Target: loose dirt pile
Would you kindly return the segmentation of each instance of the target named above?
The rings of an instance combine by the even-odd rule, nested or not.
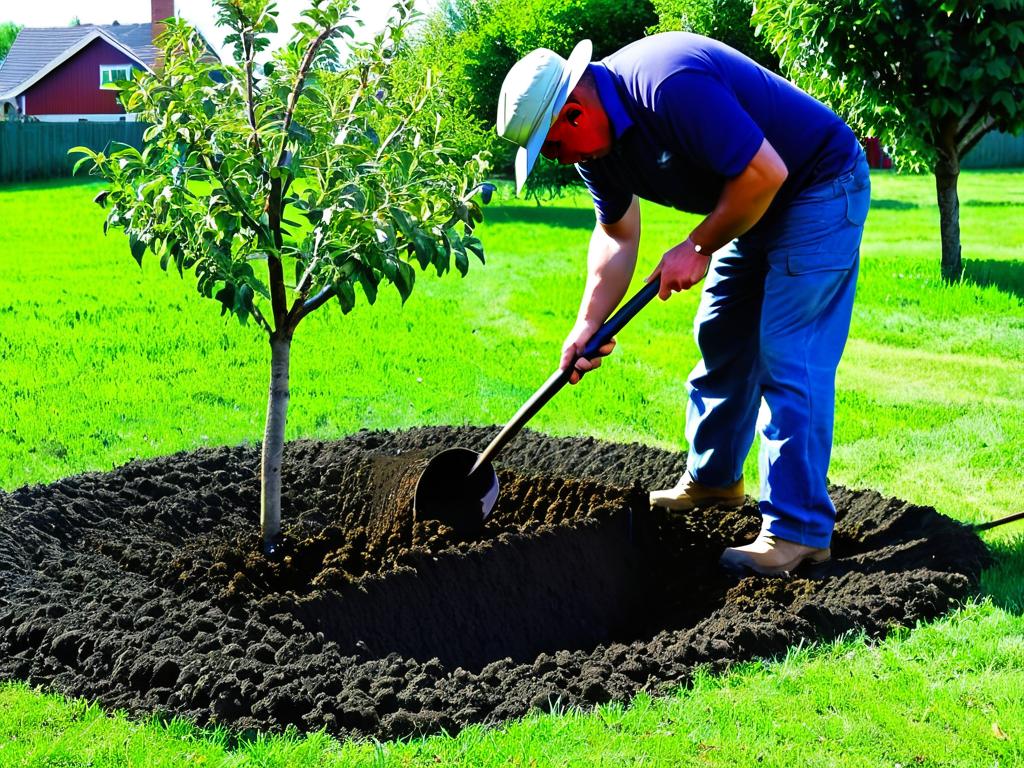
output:
[[[524,433],[504,451],[498,469],[502,489],[497,508],[475,541],[464,541],[435,521],[382,524],[408,467],[442,447],[484,448],[493,430],[434,428],[398,433],[363,433],[337,443],[297,442],[286,447],[283,513],[291,554],[273,565],[259,555],[259,455],[256,447],[221,448],[171,456],[0,495],[0,678],[25,680],[141,714],[178,715],[239,730],[325,729],[340,736],[371,735],[386,739],[520,716],[533,708],[626,701],[640,689],[660,692],[686,683],[697,664],[719,669],[735,661],[778,654],[800,641],[832,638],[851,629],[880,635],[890,628],[936,617],[975,590],[986,553],[976,534],[934,511],[867,492],[832,489],[839,516],[831,561],[791,579],[727,579],[715,565],[723,547],[756,535],[759,519],[754,501],[739,511],[710,510],[690,515],[653,514],[647,509],[646,491],[678,477],[684,458],[652,448]]]

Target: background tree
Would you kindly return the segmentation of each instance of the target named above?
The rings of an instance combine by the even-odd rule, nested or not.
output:
[[[497,137],[494,129],[498,98],[504,77],[517,60],[536,47],[547,47],[566,57],[578,41],[587,37],[593,41],[596,60],[645,35],[646,29],[658,21],[650,0],[444,0],[430,16],[408,52],[414,71],[430,62],[444,62],[451,87],[449,112],[461,127],[458,149],[465,156],[484,148],[493,154],[495,170],[511,175],[516,147]],[[574,168],[564,168],[540,158],[528,182],[527,193],[536,196],[580,180]]]
[[[2,64],[22,26],[11,22],[0,22],[0,64]]]
[[[659,22],[649,31],[658,32],[683,30],[714,38],[738,50],[773,71],[779,71],[779,60],[764,39],[756,36],[751,19],[754,5],[753,0],[652,0]]]
[[[988,131],[1022,132],[1024,120],[1024,0],[759,0],[754,18],[792,78],[806,90],[830,104],[862,135],[875,135],[894,150],[896,162],[908,168],[929,168],[935,176],[940,222],[943,278],[956,281],[963,274],[957,188],[961,159]]]
[[[303,318],[332,300],[347,314],[357,302],[357,287],[372,305],[382,282],[394,284],[404,302],[413,290],[416,266],[443,274],[453,264],[464,276],[472,253],[483,259],[481,244],[470,232],[482,216],[473,195],[486,163],[479,157],[469,164],[453,161],[444,146],[444,123],[421,118],[433,112],[432,74],[421,72],[419,87],[397,97],[392,90],[392,68],[409,25],[412,0],[399,0],[386,30],[340,56],[336,41],[353,35],[348,1],[316,0],[297,25],[291,41],[261,67],[256,62],[276,27],[274,5],[268,0],[217,0],[218,23],[230,29],[231,61],[210,61],[205,41],[184,20],[170,20],[160,41],[165,63],[162,72],[120,84],[124,107],[151,124],[143,151],[117,144],[101,152],[76,147],[111,187],[96,198],[111,207],[104,226],[124,229],[136,261],[151,252],[163,268],[195,277],[200,294],[215,299],[244,324],[251,320],[268,335],[271,353],[271,375],[261,469],[261,522],[265,551],[272,552],[279,543],[282,457],[289,392],[289,360],[293,335]]]

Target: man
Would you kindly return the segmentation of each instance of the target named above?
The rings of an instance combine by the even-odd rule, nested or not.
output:
[[[588,250],[588,275],[576,323],[564,344],[561,365],[567,367],[625,295],[635,268],[641,231],[639,198],[706,216],[687,236],[667,250],[649,279],[660,278],[660,299],[705,281],[693,328],[702,359],[689,376],[686,427],[689,449],[686,472],[674,487],[650,493],[652,505],[683,511],[710,504],[739,507],[744,499],[742,468],[756,429],[760,429],[761,532],[754,542],[726,549],[720,560],[726,569],[775,575],[828,559],[835,515],[825,482],[832,442],[835,373],[848,334],[859,259],[859,247],[869,202],[869,178],[863,154],[851,130],[827,107],[728,46],[697,35],[679,32],[652,36],[631,44],[602,61],[591,63],[591,42],[583,40],[566,60],[546,49],[533,50],[508,72],[499,98],[497,132],[520,146],[515,163],[518,193],[539,154],[564,164],[575,163],[593,197],[597,219]],[[601,361],[580,359],[572,382]]]

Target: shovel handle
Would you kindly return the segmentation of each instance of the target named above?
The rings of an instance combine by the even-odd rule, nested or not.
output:
[[[548,379],[521,407],[513,417],[480,455],[470,472],[470,476],[480,467],[491,461],[497,454],[548,401],[570,381],[577,359],[589,359],[597,355],[601,347],[608,343],[631,319],[660,292],[660,277],[647,284],[598,329],[585,346],[583,352],[574,358],[571,364],[565,368],[556,370]]]

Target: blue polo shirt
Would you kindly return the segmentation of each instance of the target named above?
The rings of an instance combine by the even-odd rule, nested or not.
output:
[[[605,157],[576,165],[593,197],[601,223],[615,223],[626,212],[633,195],[687,212],[706,214],[714,209],[726,181],[744,171],[766,137],[785,163],[790,173],[758,226],[771,220],[798,192],[850,170],[861,148],[851,130],[834,112],[792,84],[728,46],[708,38],[684,32],[670,32],[647,37],[629,45],[600,62],[590,64],[601,101],[609,117],[614,135],[613,151]]]

